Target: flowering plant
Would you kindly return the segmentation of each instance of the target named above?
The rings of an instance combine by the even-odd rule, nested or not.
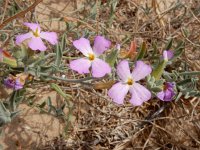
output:
[[[22,100],[23,96],[27,88],[30,88],[34,82],[43,82],[50,84],[50,88],[55,91],[65,99],[65,104],[58,108],[52,105],[51,100],[48,100],[49,113],[53,109],[56,116],[63,115],[65,106],[72,112],[73,105],[70,100],[73,94],[66,94],[60,86],[61,85],[66,85],[63,83],[75,83],[77,87],[84,86],[93,90],[95,89],[102,90],[107,94],[106,98],[115,106],[120,105],[126,106],[125,99],[128,98],[131,104],[131,107],[138,107],[160,101],[167,103],[176,101],[182,96],[187,94],[187,96],[198,96],[200,93],[194,88],[189,91],[188,88],[188,79],[180,78],[180,76],[189,75],[196,75],[200,72],[194,72],[190,73],[186,72],[177,72],[171,66],[181,54],[182,48],[179,47],[169,51],[171,47],[161,52],[155,53],[147,52],[146,42],[143,42],[140,48],[137,48],[136,41],[131,41],[130,51],[123,51],[123,44],[112,44],[115,42],[102,35],[94,36],[93,48],[91,47],[89,39],[90,37],[87,38],[83,35],[73,40],[71,45],[67,39],[65,34],[59,38],[55,32],[42,32],[39,23],[25,23],[23,24],[32,30],[25,34],[17,35],[15,41],[17,47],[15,51],[7,51],[0,49],[0,64],[6,69],[1,71],[1,88],[7,89],[11,89],[13,92],[10,99],[10,106],[6,109],[10,109],[11,113],[18,114],[16,101]],[[50,44],[55,45],[52,53],[47,51],[48,47],[44,43],[42,39],[47,40]],[[68,69],[76,76],[80,74],[79,78],[72,79],[68,78]],[[12,117],[9,115],[7,120],[4,120],[4,124],[10,122]],[[77,50],[85,56],[81,59],[77,54]],[[157,59],[148,59],[154,57],[155,54]],[[46,102],[39,107],[44,107]],[[0,106],[5,107],[4,104],[0,104]],[[192,80],[192,82],[196,82],[198,80]],[[104,82],[99,82],[101,80]]]

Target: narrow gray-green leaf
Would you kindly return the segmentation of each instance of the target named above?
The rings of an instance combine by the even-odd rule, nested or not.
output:
[[[106,62],[112,67],[113,67],[117,59],[118,54],[118,50],[114,49],[116,50],[114,50],[109,54],[108,54],[106,58]]]
[[[60,66],[62,58],[62,46],[59,44],[57,44],[56,49],[56,57],[55,64],[58,68]]]
[[[50,85],[52,89],[53,89],[59,94],[66,99],[71,98],[71,95],[64,93],[60,87],[58,87],[60,86],[54,83],[53,83]]]
[[[144,58],[145,55],[147,50],[147,46],[145,42],[143,42],[140,48],[140,50],[137,57],[137,60],[139,60],[143,58]]]
[[[170,48],[171,48],[173,43],[173,39],[170,39],[166,45],[165,49],[163,50],[170,50]]]

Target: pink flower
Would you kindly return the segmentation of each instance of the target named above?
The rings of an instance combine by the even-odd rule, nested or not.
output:
[[[16,36],[16,44],[18,45],[22,43],[24,41],[28,39],[29,39],[28,45],[32,50],[36,50],[45,51],[47,48],[44,44],[42,40],[43,39],[47,40],[47,41],[53,45],[57,44],[58,42],[58,38],[56,33],[54,32],[42,32],[40,28],[39,24],[33,23],[25,23],[23,24],[31,29],[31,31],[25,34],[20,35]]]
[[[164,50],[163,53],[163,58],[165,61],[169,61],[168,60],[173,58],[174,54],[172,50]]]
[[[161,92],[157,93],[157,96],[160,100],[165,101],[169,101],[173,100],[174,95],[175,97],[175,92],[174,87],[175,87],[174,83],[170,82],[166,82],[163,86],[163,90]]]
[[[124,60],[119,63],[117,67],[117,73],[121,81],[113,85],[109,91],[108,90],[108,95],[112,98],[115,103],[119,104],[123,104],[124,99],[129,90],[132,96],[130,100],[130,102],[135,106],[143,105],[141,104],[151,98],[151,94],[150,91],[143,86],[136,82],[144,78],[152,72],[152,70],[150,66],[146,64],[142,61],[137,61],[136,64],[135,68],[133,70],[131,74],[128,62],[129,61]]]
[[[71,61],[70,64],[70,68],[76,71],[81,74],[89,73],[90,72],[89,68],[91,67],[93,77],[102,77],[111,72],[111,68],[106,62],[99,58],[98,57],[111,46],[111,42],[105,39],[104,37],[100,36],[96,36],[94,42],[93,50],[92,48],[91,48],[89,40],[84,38],[80,38],[80,39],[73,42],[73,45],[86,57]]]

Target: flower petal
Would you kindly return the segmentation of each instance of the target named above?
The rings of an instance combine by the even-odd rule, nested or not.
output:
[[[137,61],[134,69],[132,73],[132,78],[133,76],[134,81],[138,81],[144,78],[152,72],[152,70],[151,66],[150,66],[146,64],[142,61]]]
[[[45,51],[47,48],[44,44],[40,37],[32,37],[28,44],[28,45],[32,50],[36,50]]]
[[[110,47],[111,43],[110,41],[106,39],[102,36],[96,36],[94,42],[93,50],[96,55],[99,56],[100,55]]]
[[[167,90],[159,92],[158,94],[157,92],[157,96],[160,100],[165,101],[171,101],[172,100],[174,95],[175,95],[174,91],[170,90],[167,89]]]
[[[147,101],[151,98],[151,94],[150,91],[143,86],[137,83],[134,83],[132,87],[131,87],[129,91],[131,92],[132,96],[130,102],[135,106],[143,105],[141,104],[146,101]]]
[[[16,79],[14,89],[17,90],[24,88],[23,87],[23,85],[21,84],[19,79]]]
[[[167,61],[170,59],[172,59],[174,55],[174,52],[171,50],[164,50],[163,53],[163,59]]]
[[[58,37],[56,33],[54,32],[41,32],[40,35],[40,37],[48,41],[53,45],[57,44],[58,42]]]
[[[157,92],[157,96],[160,100],[165,101],[171,101],[175,95],[174,86],[175,88],[175,83],[171,82],[166,82],[164,85],[164,90],[158,93]]]
[[[21,35],[17,35],[16,38],[16,43],[17,45],[21,44],[24,40],[29,39],[32,37],[32,33],[28,32],[30,33],[23,34]]]
[[[165,95],[163,101],[171,101],[173,98],[175,94],[175,92],[173,90],[169,89],[168,88],[165,92]]]
[[[166,85],[168,89],[173,89],[175,87],[175,83],[173,82],[166,82]]]
[[[109,97],[111,97],[114,102],[118,104],[123,104],[124,99],[127,93],[128,93],[129,87],[127,84],[124,84],[120,82],[119,82],[115,84],[114,84],[108,92]]]
[[[105,76],[105,75],[110,73],[111,71],[111,66],[110,68],[109,64],[102,60],[98,58],[97,58],[93,61],[92,62],[92,76],[95,77],[101,77]]]
[[[167,53],[167,55],[168,59],[172,59],[174,55],[174,52],[172,50],[168,50]]]
[[[70,67],[71,69],[76,71],[80,74],[88,73],[91,71],[89,69],[91,65],[91,61],[85,58],[79,58],[81,59],[74,60],[70,62]]]
[[[121,48],[121,45],[120,44],[116,44],[116,48],[119,52]]]
[[[25,22],[24,25],[28,27],[33,31],[35,32],[37,28],[39,32],[41,31],[40,26],[39,24],[35,23],[31,23]]]
[[[164,101],[165,93],[164,91],[161,91],[156,94],[156,95],[160,100]]]
[[[73,44],[83,55],[88,56],[88,52],[89,53],[93,54],[95,52],[93,52],[91,47],[90,44],[89,40],[84,38],[81,38],[78,40],[73,41]]]
[[[22,89],[23,87],[24,86],[20,83],[19,79],[14,80],[16,79],[14,79],[8,78],[4,80],[4,84],[6,87],[7,88],[12,88],[16,90]]]
[[[124,60],[120,62],[117,67],[117,73],[121,80],[123,80],[125,83],[126,81],[129,77],[131,77],[130,69],[129,66],[128,61]]]

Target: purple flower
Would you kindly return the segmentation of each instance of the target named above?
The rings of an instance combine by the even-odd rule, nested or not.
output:
[[[80,38],[80,39],[73,42],[73,45],[87,58],[81,58],[70,62],[70,68],[76,71],[81,74],[89,73],[90,72],[89,68],[91,67],[93,77],[102,77],[107,74],[111,72],[111,68],[106,62],[101,59],[98,58],[101,54],[109,48],[111,44],[112,43],[104,38],[105,37],[100,36],[96,36],[94,42],[93,50],[92,48],[91,48],[89,40],[84,38]]]
[[[144,78],[152,72],[152,70],[150,66],[146,64],[142,61],[137,61],[136,64],[135,68],[133,70],[131,74],[128,62],[129,61],[124,60],[120,62],[117,67],[117,73],[121,81],[113,85],[109,91],[108,90],[108,94],[113,100],[115,102],[118,104],[123,104],[124,99],[129,90],[132,96],[130,100],[131,103],[135,106],[143,105],[141,104],[151,98],[151,94],[150,91],[143,86],[136,82]]]
[[[175,53],[171,50],[164,50],[163,53],[163,58],[165,61],[169,61],[168,60],[173,58],[174,54]]]
[[[24,88],[22,87],[24,86],[20,83],[20,79],[16,79],[11,77],[9,77],[4,80],[4,84],[7,88],[11,88],[17,90]]]
[[[174,88],[175,87],[174,83],[170,82],[166,82],[163,86],[163,90],[161,92],[157,93],[157,96],[160,100],[165,101],[171,101],[175,95]]]
[[[58,42],[58,38],[56,33],[54,32],[42,32],[40,27],[39,24],[33,23],[25,23],[23,24],[31,29],[31,31],[25,34],[20,35],[16,36],[16,44],[18,45],[22,43],[24,41],[28,39],[30,39],[28,43],[28,45],[32,50],[36,50],[45,51],[47,48],[44,44],[42,40],[43,39],[47,40],[47,41],[53,45],[57,44]]]

